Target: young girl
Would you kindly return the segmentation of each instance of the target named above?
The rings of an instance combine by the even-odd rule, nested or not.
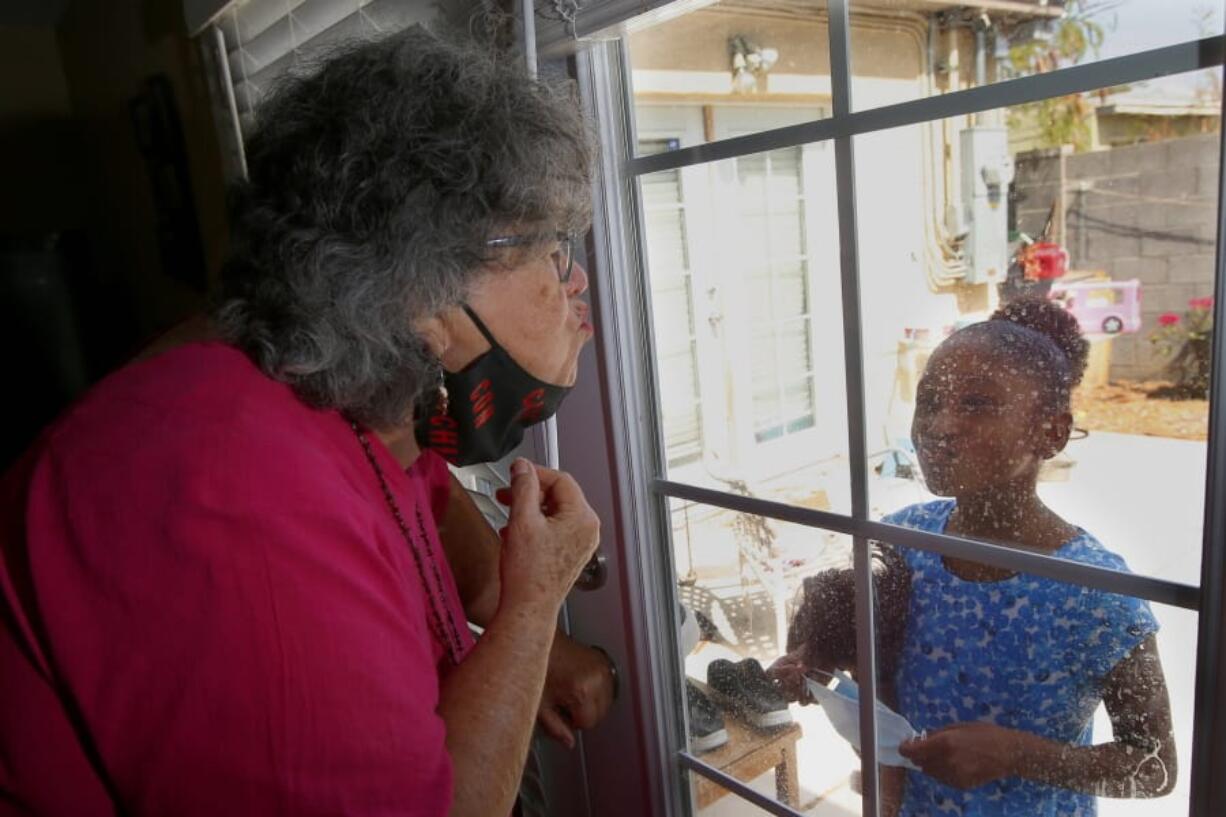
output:
[[[1145,601],[915,550],[902,553],[911,583],[906,608],[880,613],[905,619],[901,651],[882,660],[897,667],[883,692],[923,737],[902,745],[900,752],[923,771],[886,770],[882,777],[883,813],[910,817],[1013,815],[1056,817],[1089,817],[1096,813],[1095,796],[1152,797],[1168,793],[1175,785],[1176,765],[1168,697],[1154,637],[1159,626]],[[1071,427],[1070,394],[1084,372],[1088,348],[1072,316],[1047,300],[1026,297],[999,310],[991,319],[956,332],[933,352],[919,385],[912,434],[928,489],[945,499],[908,507],[885,518],[887,523],[975,539],[1125,571],[1125,561],[1044,505],[1035,491],[1040,464],[1065,448]],[[1112,742],[1092,744],[1092,719],[1099,702],[1105,703],[1113,728]],[[823,644],[808,644],[807,654],[828,655]],[[799,651],[779,662],[784,677]]]

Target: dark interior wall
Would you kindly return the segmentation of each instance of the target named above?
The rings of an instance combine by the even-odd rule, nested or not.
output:
[[[162,75],[168,79],[181,123],[195,212],[208,280],[214,282],[225,250],[224,186],[219,152],[197,46],[186,36],[180,3],[163,0],[71,0],[58,28],[58,41],[74,120],[82,137],[81,160],[84,166],[80,186],[86,195],[85,209],[92,255],[100,276],[122,295],[136,342],[170,326],[205,305],[205,291],[182,281],[184,269],[166,269],[158,249],[156,204],[146,163],[138,148],[129,106],[151,76]]]
[[[74,161],[77,153],[67,81],[63,72],[55,29],[49,25],[0,25],[0,173],[5,181],[0,187],[0,223],[7,234],[38,232],[83,223],[79,201],[72,194],[78,180]]]
[[[44,425],[93,382],[128,359],[147,340],[204,307],[224,255],[226,235],[221,161],[198,52],[184,30],[180,3],[169,0],[49,0],[45,3],[0,8],[0,203],[0,345],[19,398],[13,402],[16,415],[0,435],[0,466],[12,459]],[[157,166],[160,190],[181,190],[187,207],[164,207],[167,196],[155,197],[150,165],[138,146],[130,105],[154,76],[164,77],[164,96],[178,113],[184,157],[182,173],[168,173],[166,163]],[[168,264],[163,251],[167,212],[185,213],[194,264]],[[178,266],[195,269],[186,277]]]
[[[13,457],[48,418],[88,384],[88,373],[69,290],[67,271],[57,251],[48,248],[59,241],[53,238],[81,227],[86,222],[79,187],[79,141],[52,19],[38,18],[0,21],[0,179],[0,334],[9,384],[17,384],[0,437],[0,466]]]
[[[214,282],[225,250],[224,191],[218,147],[196,45],[186,37],[179,3],[166,0],[69,0],[56,19],[37,24],[5,25],[0,17],[0,172],[6,181],[0,188],[0,236],[37,241],[46,234],[83,231],[83,256],[76,263],[90,267],[85,275],[98,287],[101,300],[80,307],[109,312],[107,345],[128,346],[170,325],[203,306],[205,288],[188,284],[165,265],[159,253],[156,205],[147,165],[137,146],[129,105],[151,76],[162,75],[169,81],[181,123],[206,282]]]

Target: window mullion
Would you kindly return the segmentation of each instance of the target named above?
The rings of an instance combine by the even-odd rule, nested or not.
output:
[[[1050,98],[1154,79],[1223,64],[1223,37],[1211,37],[1072,67],[862,111],[839,113],[836,106],[833,117],[692,146],[655,155],[634,157],[627,162],[626,173],[638,175],[777,149],[832,140],[839,136],[861,134],[1033,102]]]
[[[1226,342],[1221,331],[1214,331],[1212,340],[1210,406],[1203,537],[1201,587],[1203,594],[1199,622],[1194,712],[1198,713],[1194,722],[1190,815],[1226,814],[1226,698],[1221,687],[1226,680],[1226,650],[1223,645],[1226,622],[1226,506],[1222,494],[1226,487],[1226,444],[1221,437],[1226,431],[1226,403],[1223,399],[1223,386],[1226,382]],[[1216,246],[1213,318],[1215,328],[1226,325],[1226,255],[1223,250],[1223,241],[1226,237],[1226,142],[1219,141],[1218,194],[1218,222]],[[1224,100],[1222,113],[1226,118],[1226,104]]]
[[[869,538],[954,558],[976,561],[990,566],[1076,584],[1190,610],[1200,610],[1201,589],[1196,586],[1072,561],[1049,555],[869,520],[859,520],[846,515],[718,491],[664,480],[657,480],[652,489],[662,495],[857,537]]]
[[[835,165],[843,314],[845,369],[848,421],[848,439],[852,516],[856,521],[868,521],[867,458],[865,404],[853,145],[850,131],[839,126],[851,115],[850,15],[849,0],[829,0],[829,46],[834,124],[839,134],[835,138]],[[862,803],[863,817],[876,817],[879,813],[879,789],[876,736],[876,707],[877,693],[871,562],[868,539],[861,534],[853,534],[857,671],[862,690],[859,713]]]
[[[748,802],[777,817],[803,817],[802,813],[770,797],[759,792],[737,778],[723,772],[704,762],[688,752],[679,752],[679,758],[682,766],[715,782]]]

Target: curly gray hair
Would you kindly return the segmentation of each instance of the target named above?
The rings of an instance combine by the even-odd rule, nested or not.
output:
[[[437,363],[411,328],[414,321],[462,301],[471,282],[489,261],[485,240],[508,228],[584,229],[590,216],[591,131],[568,86],[535,81],[505,56],[445,41],[417,27],[377,41],[346,46],[328,56],[313,73],[286,78],[257,111],[257,127],[246,144],[248,178],[231,189],[232,250],[223,272],[222,299],[214,317],[223,337],[246,352],[267,375],[286,382],[310,405],[341,410],[375,429],[401,425],[437,375]]]

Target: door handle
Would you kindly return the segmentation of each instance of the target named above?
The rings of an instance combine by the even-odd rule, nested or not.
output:
[[[588,562],[580,574],[574,585],[576,589],[587,591],[596,590],[604,586],[607,580],[607,557],[602,553],[597,553]]]

